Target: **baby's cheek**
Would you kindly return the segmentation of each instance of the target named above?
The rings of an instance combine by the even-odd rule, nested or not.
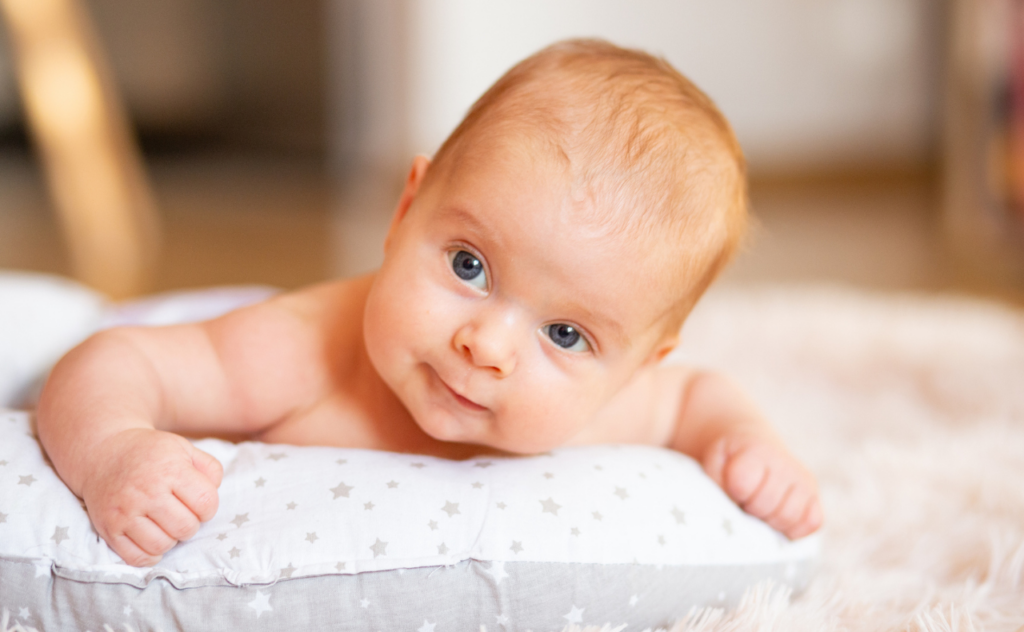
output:
[[[417,354],[417,350],[428,345],[438,345],[444,343],[434,321],[438,315],[432,310],[422,306],[431,304],[428,297],[410,297],[407,292],[400,291],[401,287],[384,286],[368,307],[365,317],[364,340],[372,361],[381,373],[386,373],[392,365],[406,363]],[[421,305],[419,309],[410,306]]]
[[[535,393],[531,396],[522,396],[515,398],[514,405],[505,411],[505,434],[520,446],[519,452],[533,453],[544,452],[563,445],[576,435],[585,426],[589,408],[586,401],[576,397],[570,397],[563,391],[560,396],[552,396],[548,393]]]

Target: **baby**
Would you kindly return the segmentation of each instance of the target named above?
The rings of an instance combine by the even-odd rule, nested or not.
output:
[[[459,459],[482,453],[536,454],[558,446],[616,442],[667,446],[693,457],[742,508],[793,539],[808,535],[823,522],[815,481],[736,388],[722,376],[658,363],[676,346],[683,319],[735,250],[745,224],[745,166],[730,126],[709,99],[665,61],[598,41],[570,41],[551,46],[516,65],[483,95],[433,158],[415,157],[388,231],[383,266],[374,274],[305,288],[203,323],[156,328],[119,328],[96,334],[58,362],[38,406],[38,434],[60,476],[83,501],[99,534],[130,565],[151,565],[215,514],[222,466],[181,436],[210,434],[301,445],[329,445],[426,454]]]

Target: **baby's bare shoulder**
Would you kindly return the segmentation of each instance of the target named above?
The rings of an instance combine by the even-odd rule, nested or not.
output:
[[[337,361],[358,344],[361,334],[358,322],[361,318],[359,279],[329,282],[286,293],[262,303],[240,309],[202,324],[223,372],[227,389],[246,402],[247,415],[261,419],[263,423],[286,415],[291,411],[311,405],[331,389],[332,376],[337,370]]]
[[[359,277],[347,279],[334,280],[316,284],[282,294],[254,307],[259,310],[282,310],[307,321],[311,324],[329,324],[345,314],[355,312],[362,312],[371,277]]]
[[[279,343],[290,347],[303,346],[321,347],[325,344],[338,343],[347,331],[361,322],[367,286],[366,277],[321,283],[281,294],[264,302],[243,308],[206,323],[211,336],[223,344],[250,347],[259,340],[258,348]]]

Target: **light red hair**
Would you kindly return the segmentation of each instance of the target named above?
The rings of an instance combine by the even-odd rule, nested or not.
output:
[[[434,157],[427,180],[455,172],[477,141],[492,135],[514,135],[546,146],[572,166],[575,179],[599,184],[615,198],[601,208],[629,209],[592,220],[616,224],[639,239],[668,236],[677,246],[678,299],[673,305],[669,326],[678,328],[697,300],[736,252],[747,223],[746,167],[743,153],[727,120],[707,96],[664,59],[599,40],[583,39],[559,42],[533,54],[510,69],[477,100]]]

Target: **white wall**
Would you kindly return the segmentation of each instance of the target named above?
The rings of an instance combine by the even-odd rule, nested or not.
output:
[[[349,0],[357,4],[390,5],[404,20],[382,36],[378,24],[367,56],[375,59],[397,54],[404,62],[393,62],[390,75],[365,78],[366,83],[393,82],[391,93],[400,96],[401,120],[378,121],[375,112],[394,117],[395,105],[384,100],[363,104],[363,151],[402,147],[401,163],[414,152],[433,152],[476,97],[513,63],[554,40],[577,36],[597,36],[664,55],[711,96],[733,123],[755,171],[782,171],[904,164],[922,161],[930,149],[935,122],[934,49],[929,28],[939,4],[925,0],[509,0]],[[402,130],[402,143],[374,139],[373,129]]]

